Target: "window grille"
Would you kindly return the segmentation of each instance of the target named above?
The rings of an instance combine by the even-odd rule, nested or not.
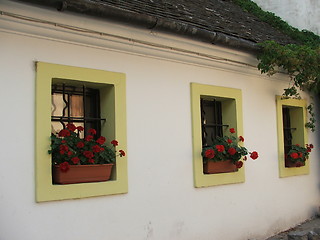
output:
[[[292,144],[292,131],[296,129],[295,128],[291,128],[290,110],[290,109],[286,107],[282,109],[283,113],[283,122],[284,144],[285,156],[290,151]]]
[[[224,125],[222,121],[222,105],[220,101],[213,100],[209,100],[201,99],[201,112],[202,134],[202,143],[203,147],[207,146],[212,145],[216,137],[222,137],[223,135],[223,127],[229,125]]]
[[[86,86],[73,86],[62,84],[52,84],[52,110],[51,117],[52,131],[56,132],[66,127],[66,124],[71,123],[75,124],[77,126],[81,126],[85,128],[84,134],[86,134],[91,127],[97,130],[97,136],[100,136],[101,128],[101,121],[106,119],[100,118],[100,98],[98,89],[87,88]]]

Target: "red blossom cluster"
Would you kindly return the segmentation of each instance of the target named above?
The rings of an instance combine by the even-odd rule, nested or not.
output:
[[[214,142],[212,146],[204,147],[202,153],[203,158],[204,156],[204,162],[209,160],[214,161],[222,161],[231,160],[235,164],[237,168],[241,168],[243,166],[243,162],[240,160],[247,160],[246,154],[250,153],[250,157],[254,160],[258,158],[258,152],[255,151],[249,153],[247,150],[246,148],[239,145],[238,142],[244,142],[244,137],[240,136],[237,138],[233,136],[229,137],[225,136],[226,137],[217,137]],[[230,128],[229,130],[231,134],[237,133],[234,128]]]
[[[286,161],[288,161],[292,163],[296,167],[300,167],[305,165],[305,161],[308,159],[309,155],[314,147],[313,144],[306,144],[305,147],[300,146],[299,144],[294,144],[296,145],[292,145],[291,148],[285,156]]]
[[[73,123],[67,124],[65,129],[63,129],[56,135],[52,135],[51,140],[51,150],[48,151],[52,155],[53,165],[59,165],[61,171],[69,171],[70,164],[75,165],[102,164],[111,163],[115,162],[117,155],[121,157],[126,155],[125,151],[122,150],[116,151],[115,148],[119,143],[115,139],[110,142],[112,146],[111,147],[105,146],[106,138],[102,136],[96,137],[97,131],[94,129],[89,129],[88,135],[83,138],[79,138],[79,133],[85,129],[81,126],[76,127]]]

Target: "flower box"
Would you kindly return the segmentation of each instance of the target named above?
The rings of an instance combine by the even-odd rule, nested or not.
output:
[[[107,181],[110,179],[112,168],[114,164],[95,164],[91,165],[72,165],[68,166],[70,167],[68,171],[61,171],[59,165],[54,165],[52,170],[53,182],[55,184],[68,184],[81,183],[96,182]]]
[[[112,167],[116,161],[116,156],[125,156],[125,152],[122,150],[117,151],[115,146],[118,146],[118,141],[113,140],[109,143],[113,146],[105,146],[106,138],[102,136],[98,137],[95,129],[89,129],[87,134],[84,138],[80,137],[80,132],[86,130],[81,126],[76,127],[73,123],[68,123],[65,128],[56,133],[51,135],[51,149],[47,152],[52,155],[52,179],[54,184],[65,184],[82,183],[107,181],[110,179]]]
[[[211,145],[203,147],[202,151],[203,163],[203,172],[206,174],[235,172],[244,165],[244,161],[248,160],[246,155],[250,154],[250,157],[254,160],[258,158],[258,152],[254,151],[250,152],[244,147],[238,144],[245,141],[243,136],[236,137],[232,135],[231,136],[222,136],[224,137],[216,136],[216,137]],[[229,130],[231,134],[234,134],[236,132],[234,128],[230,128]]]
[[[225,173],[232,172],[236,172],[238,168],[237,168],[235,164],[231,163],[233,162],[229,160],[223,161],[218,161],[216,162],[208,160],[209,161],[204,162],[203,167],[203,172],[206,174]]]
[[[290,149],[286,155],[285,156],[285,167],[288,168],[300,167],[305,166],[305,162],[309,157],[309,155],[313,148],[313,144],[306,144],[305,147],[298,144],[294,144],[296,145],[292,145]]]
[[[285,162],[285,167],[288,168],[300,167],[305,166],[305,160],[301,162],[300,161],[298,162],[293,162],[290,160],[286,159]]]

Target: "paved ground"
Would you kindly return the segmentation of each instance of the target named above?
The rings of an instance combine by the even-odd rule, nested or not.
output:
[[[318,217],[312,219],[305,221],[307,222],[302,223],[295,227],[267,239],[265,240],[320,240],[320,218]]]

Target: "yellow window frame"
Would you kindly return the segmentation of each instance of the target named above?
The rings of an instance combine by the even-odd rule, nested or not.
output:
[[[99,70],[69,66],[40,62],[36,62],[36,86],[35,137],[35,164],[36,202],[81,198],[106,195],[128,193],[127,161],[127,157],[117,157],[116,162],[116,167],[112,180],[104,182],[58,185],[52,184],[51,161],[51,155],[47,154],[50,148],[51,122],[51,89],[52,83],[64,83],[76,85],[84,84],[89,87],[100,89],[101,117],[107,119],[106,123],[102,125],[102,129],[101,133],[109,140],[117,139],[120,145],[118,149],[127,150],[126,144],[127,140],[126,133],[126,85],[125,74]]]
[[[283,115],[282,111],[283,107],[289,107],[290,116],[291,122],[291,127],[297,129],[292,132],[293,138],[292,144],[298,144],[304,146],[308,143],[307,136],[307,130],[305,126],[307,117],[306,110],[306,100],[302,99],[284,99],[280,96],[276,96],[277,114],[278,150],[279,173],[280,177],[286,177],[309,174],[309,165],[310,157],[306,162],[305,166],[299,167],[295,167],[289,168],[285,167],[284,145],[283,122]]]
[[[242,91],[238,89],[223,87],[201,84],[195,83],[191,83],[191,99],[192,121],[193,151],[193,159],[194,181],[195,187],[204,187],[227,184],[241,183],[245,181],[245,172],[243,167],[236,172],[215,174],[203,174],[203,162],[201,154],[202,148],[201,114],[200,99],[204,98],[208,99],[213,98],[221,101],[222,105],[223,123],[226,124],[235,129],[238,135],[243,135],[242,98]],[[224,133],[228,135],[228,132]]]

